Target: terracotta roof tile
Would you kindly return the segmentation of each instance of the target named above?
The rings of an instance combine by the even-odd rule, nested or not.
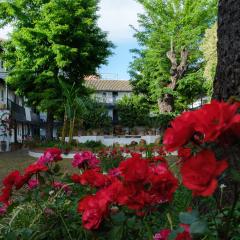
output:
[[[132,92],[132,85],[131,87],[130,81],[120,80],[102,80],[94,79],[90,79],[86,81],[86,86],[87,86],[94,89],[98,91],[121,91]]]

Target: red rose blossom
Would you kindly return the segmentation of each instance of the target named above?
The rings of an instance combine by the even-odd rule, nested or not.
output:
[[[219,161],[216,160],[214,152],[207,150],[203,150],[183,163],[181,170],[182,177],[184,185],[189,189],[193,191],[193,195],[208,196],[212,195],[217,187],[218,183],[216,178],[228,167],[228,163],[225,160]]]
[[[47,167],[44,165],[36,163],[34,163],[30,165],[24,170],[24,175],[31,176],[34,174],[39,173],[37,172],[48,171],[48,167]]]
[[[89,169],[91,170],[86,170],[83,174],[78,177],[78,180],[80,184],[85,185],[89,185],[93,187],[103,187],[109,184],[110,182],[110,177],[101,173],[100,173],[98,169]],[[73,177],[76,179],[76,176]]]
[[[97,193],[96,195],[88,196],[79,201],[78,208],[78,212],[83,214],[82,215],[82,222],[84,227],[89,230],[98,229],[101,222],[103,218],[107,215],[108,211],[108,207],[109,202],[108,199],[104,198],[98,197]]]
[[[133,157],[121,162],[119,166],[119,171],[120,169],[121,174],[127,182],[134,182],[145,181],[148,175],[149,171],[149,164],[147,160],[143,159],[142,159],[140,155],[134,155],[134,157]]]
[[[20,175],[20,172],[16,170],[17,171],[14,171],[7,175],[3,180],[3,185],[7,187],[11,187],[15,184],[16,180]]]
[[[183,231],[185,232],[179,233],[178,234],[175,240],[192,240],[191,236],[189,232]]]
[[[195,123],[195,119],[194,112],[185,112],[179,116],[174,119],[171,123],[171,128],[168,128],[165,133],[163,142],[166,148],[166,150],[170,151],[174,151],[175,150],[181,146],[185,145],[195,133],[194,125]]]
[[[170,229],[164,229],[162,230],[158,233],[154,235],[153,240],[168,240],[168,236],[170,235],[171,231]]]

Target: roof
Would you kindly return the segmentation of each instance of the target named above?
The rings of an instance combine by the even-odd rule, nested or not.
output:
[[[90,80],[86,80],[86,86],[94,89],[97,91],[113,91],[132,92],[132,87],[130,83],[130,81],[124,80],[108,80],[92,79],[88,79]]]

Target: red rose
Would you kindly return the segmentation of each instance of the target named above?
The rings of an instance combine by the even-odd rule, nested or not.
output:
[[[10,187],[6,187],[2,189],[2,194],[0,196],[0,202],[7,204],[9,200],[11,193],[11,189],[12,191],[11,187],[9,188]]]
[[[106,216],[106,215],[108,211],[108,205],[109,201],[104,198],[103,199],[99,197],[97,196],[99,195],[94,195],[92,196],[88,196],[83,199],[79,201],[78,208],[78,212],[81,213],[82,213],[82,221],[84,228],[88,229],[89,230],[98,229],[101,222],[104,216]]]
[[[216,178],[228,167],[228,163],[225,160],[219,161],[216,160],[214,152],[207,150],[203,150],[183,163],[181,170],[182,177],[183,183],[188,189],[192,190],[194,195],[207,196],[212,195],[217,187],[218,182]]]
[[[201,143],[206,142],[210,142],[219,141],[222,135],[225,135],[229,130],[235,136],[240,137],[240,117],[238,113],[237,115],[238,105],[236,104],[230,104],[213,100],[210,104],[204,105],[201,109],[190,112],[185,112],[181,115],[174,119],[171,123],[171,127],[166,130],[163,143],[168,151],[173,151],[183,146],[189,142],[192,138]]]
[[[196,122],[195,126],[195,130],[196,132],[200,132],[204,137],[204,142],[212,142],[214,141],[231,126],[233,120],[237,112],[238,106],[235,104],[230,104],[223,102],[219,102],[215,100],[213,100],[210,104],[206,104],[200,109],[196,111],[195,112]]]
[[[178,233],[178,234],[175,240],[192,240],[191,236],[189,232],[184,231],[183,233]]]
[[[139,182],[144,181],[147,179],[149,171],[149,164],[147,160],[143,159],[139,156],[135,156],[137,157],[130,158],[126,160],[121,162],[119,166],[119,171],[120,169],[121,174],[127,182]]]
[[[154,161],[159,162],[167,162],[165,158],[159,155],[158,156],[154,156],[153,159]]]
[[[98,169],[89,169],[91,170],[86,170],[83,174],[79,176],[79,183],[83,185],[89,185],[93,187],[103,187],[109,184],[110,182],[110,177],[101,173],[100,173]]]
[[[166,165],[164,164],[160,164],[154,168],[152,168],[152,172],[149,176],[149,182],[151,187],[148,191],[151,197],[151,201],[150,204],[157,204],[167,202],[172,200],[174,192],[175,192],[178,186],[178,181],[168,169]]]
[[[164,229],[162,230],[158,233],[154,235],[153,240],[168,240],[168,236],[170,235],[171,231],[170,229]]]
[[[24,175],[22,176],[17,177],[15,184],[16,190],[17,190],[21,189],[24,184],[28,183],[28,182],[31,177],[32,176]]]
[[[16,170],[16,171],[11,172],[8,176],[5,177],[3,181],[3,185],[7,187],[11,187],[15,184],[16,180],[20,175],[20,172]]]
[[[32,175],[42,171],[48,171],[48,167],[47,167],[44,165],[36,163],[34,163],[30,165],[24,170],[24,175],[28,176],[32,176]]]
[[[195,118],[194,117],[194,112],[184,112],[183,114],[174,119],[171,123],[171,128],[168,128],[165,133],[163,142],[165,146],[167,151],[173,151],[182,146],[186,144],[194,134],[195,130],[194,129]]]
[[[71,180],[75,183],[80,183],[80,176],[78,174],[74,174],[71,176]]]
[[[44,153],[44,157],[45,155],[48,159],[49,157],[49,160],[57,162],[58,161],[62,160],[62,155],[61,157],[62,151],[60,149],[56,148],[48,148]]]
[[[180,149],[179,147],[178,154],[178,155],[183,161],[189,158],[192,154],[192,149],[190,148],[185,148],[181,147]]]

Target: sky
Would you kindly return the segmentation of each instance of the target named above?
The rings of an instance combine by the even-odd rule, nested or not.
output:
[[[137,28],[138,27],[137,18],[137,14],[143,12],[142,6],[134,0],[101,0],[99,7],[99,25],[102,29],[104,31],[108,32],[108,39],[112,41],[115,46],[113,50],[113,55],[108,58],[108,64],[100,67],[99,72],[103,78],[120,80],[121,79],[128,80],[129,78],[128,70],[129,64],[132,60],[132,55],[129,50],[137,47],[137,43],[133,36],[134,32],[129,25],[132,25]],[[8,33],[12,30],[9,26],[5,28],[0,30],[0,38],[6,38]]]

